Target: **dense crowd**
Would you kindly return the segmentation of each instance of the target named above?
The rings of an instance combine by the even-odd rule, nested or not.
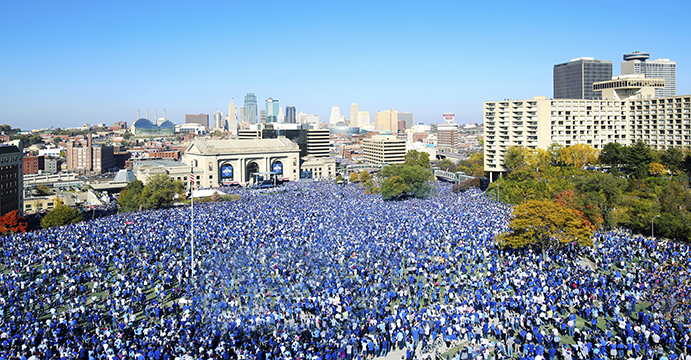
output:
[[[239,201],[194,205],[195,266],[192,270],[189,207],[117,215],[56,229],[48,229],[3,239],[0,281],[0,359],[110,359],[157,360],[188,359],[319,360],[360,360],[384,356],[397,349],[407,360],[424,358],[432,344],[442,343],[450,360],[518,357],[522,360],[557,359],[690,359],[688,245],[638,237],[623,230],[597,234],[593,248],[570,247],[543,256],[540,251],[499,249],[493,239],[507,228],[511,207],[494,202],[475,190],[455,195],[448,186],[439,185],[438,195],[428,200],[413,199],[388,203],[354,185],[339,186],[327,182],[286,185],[282,191],[267,193],[241,189]]]

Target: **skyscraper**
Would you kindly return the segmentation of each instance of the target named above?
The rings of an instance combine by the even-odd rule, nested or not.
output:
[[[334,105],[332,108],[331,113],[329,120],[329,125],[333,125],[341,121],[341,118],[340,109],[338,105]]]
[[[290,105],[286,107],[285,116],[285,123],[294,124],[296,123],[296,110],[294,106]]]
[[[612,76],[612,62],[609,60],[596,60],[590,56],[573,59],[569,62],[555,65],[553,71],[553,90],[555,99],[593,99],[601,97],[601,91],[593,92],[593,82],[610,80]]]
[[[398,131],[398,111],[392,109],[389,111],[380,111],[375,114],[375,129],[379,131],[388,131],[392,134],[396,134]]]
[[[359,126],[359,108],[357,103],[353,103],[351,106],[350,113],[350,126],[357,127]]]
[[[234,99],[231,99],[231,103],[229,105],[229,110],[228,115],[226,118],[226,130],[235,135],[237,134],[238,122],[238,117],[237,108],[234,102]]]
[[[284,123],[285,121],[285,116],[283,112],[283,108],[279,107],[279,110],[277,118],[277,122],[280,123]]]
[[[255,95],[250,91],[245,97],[244,102],[244,114],[243,121],[244,121],[250,124],[257,124],[257,111],[258,113],[257,104],[257,99]]]
[[[224,131],[225,129],[225,125],[222,113],[219,111],[217,111],[214,116],[214,125],[213,123],[214,130]]]
[[[370,115],[369,111],[358,111],[358,121],[357,126],[361,129],[371,129],[371,124]]]
[[[272,123],[277,122],[277,118],[279,113],[280,106],[278,100],[273,100],[272,98],[268,98],[266,101],[266,123]]]
[[[676,96],[676,62],[669,59],[658,59],[651,61],[647,61],[650,57],[649,53],[636,51],[622,56],[625,61],[621,63],[621,75],[636,74],[644,74],[646,78],[661,78],[665,80],[665,87],[660,89],[655,89],[655,97],[667,97]]]
[[[266,115],[266,110],[262,109],[260,112],[260,123],[265,124],[267,122]]]

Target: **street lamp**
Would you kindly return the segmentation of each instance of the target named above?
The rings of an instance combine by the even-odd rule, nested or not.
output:
[[[657,215],[656,216],[652,218],[651,223],[651,235],[653,239],[654,237],[654,222],[655,218],[662,216],[659,214]]]

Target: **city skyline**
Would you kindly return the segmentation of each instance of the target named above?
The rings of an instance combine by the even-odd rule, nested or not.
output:
[[[259,4],[209,2],[198,5],[183,2],[106,4],[34,1],[3,3],[4,22],[0,24],[0,45],[4,50],[0,60],[0,122],[24,129],[79,126],[84,123],[133,122],[135,111],[167,109],[167,117],[176,124],[184,123],[184,114],[225,112],[232,98],[241,100],[251,91],[260,99],[274,98],[295,106],[297,112],[315,114],[327,122],[333,104],[348,110],[353,102],[370,114],[393,108],[415,114],[415,122],[441,123],[443,112],[455,112],[458,124],[482,122],[484,101],[505,98],[519,99],[542,95],[552,98],[552,70],[554,65],[584,56],[613,61],[613,75],[621,74],[618,67],[623,55],[637,50],[650,53],[651,59],[668,58],[677,63],[677,94],[691,94],[691,51],[680,42],[691,27],[683,16],[691,5],[677,0],[663,4],[676,9],[665,17],[664,26],[642,25],[633,32],[628,21],[640,15],[636,1],[599,3],[589,2],[571,4],[494,2],[489,4],[441,2],[402,2],[292,3],[270,2]],[[287,49],[280,57],[263,56],[264,37]],[[212,20],[221,14],[243,14],[221,28]],[[269,23],[261,21],[268,14],[277,21]],[[578,27],[563,26],[577,18]]]

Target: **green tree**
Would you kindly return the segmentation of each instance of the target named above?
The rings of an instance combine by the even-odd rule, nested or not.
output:
[[[534,245],[540,247],[543,253],[548,249],[561,247],[573,242],[582,246],[592,246],[593,226],[574,211],[549,201],[531,200],[515,207],[509,224],[511,231],[498,236],[498,244],[506,247],[521,248]]]
[[[612,227],[616,225],[612,212],[622,199],[622,190],[626,187],[627,183],[625,179],[609,174],[604,174],[596,172],[589,176],[578,178],[574,178],[575,186],[579,191],[585,195],[585,198],[578,209],[587,213],[591,208],[600,211],[603,222],[606,227]],[[594,225],[597,222],[591,220]]]
[[[482,152],[477,152],[469,155],[467,159],[462,160],[457,163],[456,171],[461,171],[465,173],[470,176],[480,177],[484,175],[484,156]]]
[[[41,225],[43,228],[47,228],[72,224],[82,221],[83,217],[81,212],[66,205],[60,204],[51,210],[41,221]]]
[[[386,166],[379,172],[379,176],[385,180],[395,176],[403,178],[406,184],[410,189],[405,196],[424,198],[428,198],[434,194],[434,188],[430,182],[434,179],[431,171],[420,166],[415,166],[395,165],[393,166]],[[383,192],[384,183],[382,183],[382,190]]]
[[[7,124],[2,124],[4,125],[0,125],[0,132],[2,132],[6,134],[9,134],[10,131],[12,131],[12,127],[11,126]]]
[[[653,157],[652,152],[648,145],[642,140],[638,140],[630,149],[628,153],[627,160],[630,171],[638,178],[643,178],[647,176],[649,164],[653,161]]]
[[[358,182],[359,177],[357,172],[352,172],[350,175],[349,180],[351,183],[355,183]]]
[[[506,151],[504,155],[504,162],[503,167],[510,173],[519,170],[525,167],[525,148],[521,146],[510,146]]]
[[[420,152],[416,150],[409,150],[404,157],[406,166],[414,166],[418,165],[424,168],[430,168],[430,163],[429,154],[425,152]]]
[[[366,183],[370,181],[371,181],[371,175],[368,171],[364,170],[362,170],[359,175],[359,181],[362,183]]]
[[[58,136],[57,136],[53,138],[53,142],[56,146],[59,145],[59,144],[62,140],[62,138]]]
[[[404,178],[400,176],[392,176],[383,181],[381,189],[381,193],[384,200],[397,200],[402,199],[408,196],[411,192],[411,188],[407,184]]]
[[[340,174],[336,177],[335,182],[337,184],[341,184],[345,183],[345,180]]]
[[[673,174],[677,174],[683,170],[684,157],[681,150],[675,147],[668,147],[660,156],[661,163],[667,167]]]
[[[121,192],[118,198],[121,212],[152,209],[157,209],[172,205],[174,201],[175,195],[182,195],[184,189],[184,185],[182,181],[172,179],[164,174],[158,174],[149,178],[146,186],[141,181],[137,180],[130,182]]]
[[[118,203],[120,207],[119,211],[122,212],[134,211],[139,209],[141,201],[141,194],[144,187],[143,182],[139,180],[135,180],[128,183],[126,187],[120,193],[118,199]]]
[[[627,162],[628,156],[629,148],[618,143],[612,142],[606,144],[603,148],[600,154],[600,162],[611,167],[613,173],[617,173],[618,166],[625,166]]]
[[[125,132],[123,135],[123,140],[129,140],[132,136],[133,135],[129,132]]]
[[[445,159],[442,159],[438,166],[442,170],[452,172],[456,172],[456,165],[452,160],[448,158],[443,158]]]
[[[40,135],[39,134],[35,134],[29,138],[29,144],[34,145],[42,142],[42,139]]]

